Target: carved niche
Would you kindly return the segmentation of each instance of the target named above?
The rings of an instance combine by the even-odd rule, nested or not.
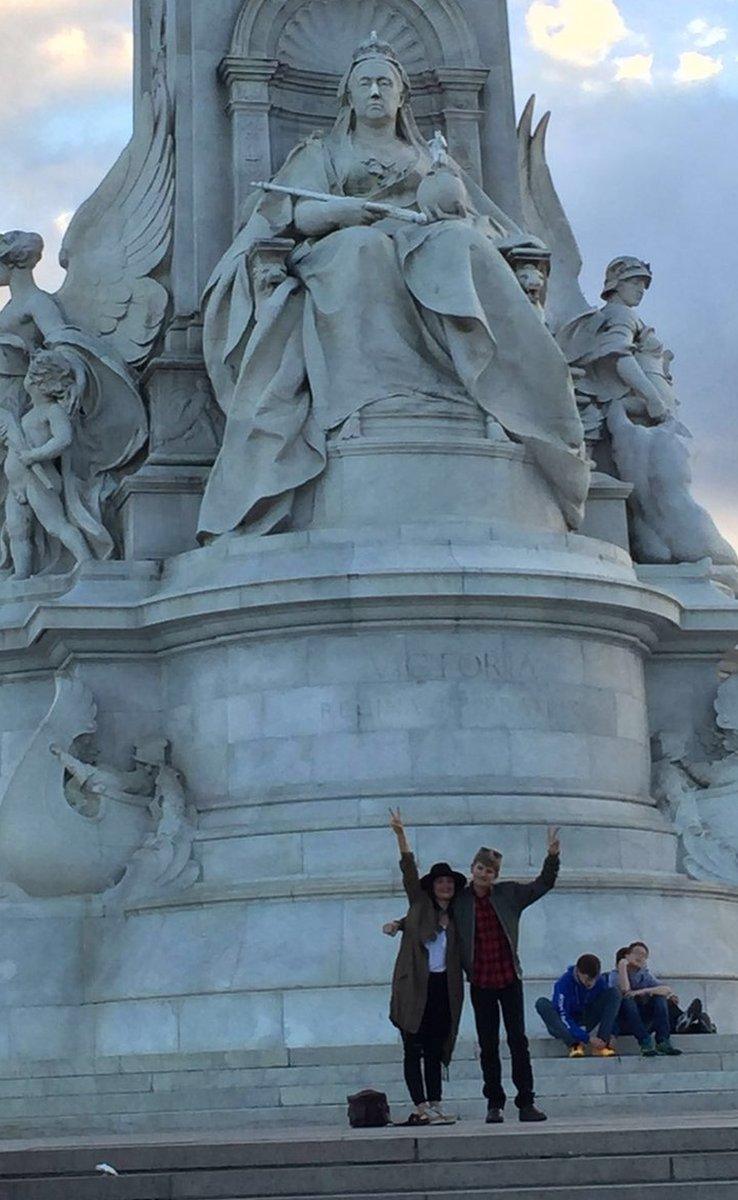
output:
[[[328,128],[336,114],[337,85],[358,42],[373,29],[394,46],[412,76],[415,112],[428,138],[437,127],[445,131],[451,153],[481,184],[482,166],[480,135],[483,90],[489,71],[481,65],[477,40],[457,0],[247,0],[237,21],[229,54],[221,65],[221,77],[228,90],[228,108],[232,123],[235,200],[234,211],[238,215],[255,179],[269,178],[277,171],[296,142],[317,128]]]

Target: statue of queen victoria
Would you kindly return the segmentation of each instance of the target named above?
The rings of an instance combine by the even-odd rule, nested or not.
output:
[[[313,135],[294,149],[272,186],[258,190],[248,202],[244,226],[217,267],[205,293],[205,356],[215,393],[227,419],[224,442],[207,487],[200,515],[200,535],[210,537],[236,530],[264,534],[288,528],[296,491],[320,476],[327,465],[327,436],[369,406],[439,403],[471,407],[488,415],[499,438],[522,442],[545,477],[569,527],[578,527],[590,475],[582,453],[583,433],[566,360],[522,290],[499,247],[530,240],[443,151],[441,138],[429,145],[421,135],[411,108],[409,77],[391,47],[373,35],[356,52],[339,88],[339,115],[330,133]],[[272,269],[269,296],[259,299],[259,272],[253,269],[255,247],[279,238],[293,242],[282,275]],[[295,195],[302,190],[320,194],[322,199]]]

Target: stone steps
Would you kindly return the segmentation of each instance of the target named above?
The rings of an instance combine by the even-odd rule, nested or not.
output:
[[[198,1135],[179,1141],[143,1139],[137,1142],[90,1140],[87,1144],[58,1147],[37,1145],[0,1148],[0,1193],[4,1200],[112,1200],[310,1200],[462,1200],[463,1196],[483,1200],[564,1200],[671,1200],[688,1195],[695,1200],[710,1200],[738,1195],[738,1126],[734,1119],[716,1117],[669,1127],[666,1123],[622,1122],[525,1129],[491,1129],[477,1123],[469,1133],[454,1129],[361,1131],[339,1135],[302,1132],[298,1135],[239,1141]],[[114,1164],[121,1177],[103,1179],[94,1169],[100,1160]]]
[[[0,1137],[86,1132],[133,1132],[231,1128],[345,1125],[347,1093],[370,1086],[387,1092],[395,1119],[404,1119],[408,1108],[398,1045],[383,1046],[148,1056],[59,1062],[0,1062]],[[679,1058],[640,1059],[624,1039],[622,1058],[568,1060],[551,1040],[532,1040],[537,1092],[544,1107],[557,1116],[714,1112],[738,1106],[738,1037],[689,1037],[678,1040],[685,1053]],[[480,1072],[471,1044],[460,1044],[444,1092],[448,1107],[465,1120],[477,1120],[483,1108]]]

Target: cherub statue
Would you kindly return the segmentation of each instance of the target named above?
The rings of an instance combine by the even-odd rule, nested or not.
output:
[[[167,289],[154,276],[166,257],[171,241],[173,210],[173,155],[165,90],[158,89],[156,103],[144,96],[133,139],[100,187],[75,215],[63,241],[59,262],[68,270],[64,284],[53,297],[38,286],[33,273],[44,252],[39,234],[17,231],[0,235],[0,286],[10,289],[10,301],[0,313],[0,413],[7,438],[17,438],[28,403],[24,384],[33,358],[41,350],[60,352],[78,380],[73,413],[66,414],[72,423],[61,438],[59,455],[49,453],[49,462],[66,455],[70,485],[74,475],[85,493],[100,483],[104,473],[126,465],[146,441],[147,419],[133,371],[145,363],[161,333],[169,300]],[[108,557],[114,550],[109,534],[99,540],[99,529],[87,525],[86,518],[72,519],[67,507],[65,526],[55,510],[54,535],[78,562],[85,557]],[[27,513],[22,522],[12,499],[6,521],[25,531],[17,536],[19,561],[14,563],[18,577],[50,568],[50,559],[29,554],[26,547]],[[60,370],[61,359],[43,360],[45,378]],[[40,443],[24,448],[18,441],[18,455],[37,453]],[[53,420],[59,428],[66,423],[57,403]],[[34,471],[32,461],[28,465],[41,489],[43,471]],[[41,517],[34,506],[35,520],[45,527],[47,504]]]
[[[34,573],[34,561],[52,563],[55,555],[47,552],[46,543],[51,538],[68,551],[75,563],[110,557],[114,544],[102,521],[101,502],[104,474],[95,472],[90,479],[79,478],[74,469],[82,456],[73,452],[75,424],[86,389],[86,372],[83,360],[71,350],[40,350],[33,355],[24,383],[31,406],[20,421],[10,409],[0,409],[0,444],[4,445],[3,469],[6,486],[3,540],[17,579],[26,579]]]
[[[518,132],[524,212],[528,228],[547,243],[553,253],[546,316],[570,365],[590,453],[599,468],[634,486],[629,502],[632,557],[643,563],[693,562],[709,557],[716,565],[734,567],[738,562],[735,551],[719,533],[710,515],[691,497],[690,434],[678,417],[678,403],[671,371],[673,356],[650,326],[636,312],[652,282],[651,266],[640,258],[624,255],[613,260],[608,267],[603,292],[604,307],[592,309],[578,287],[582,263],[576,240],[562,207],[546,163],[545,138],[550,114],[546,115],[533,133],[531,100],[523,114]]]

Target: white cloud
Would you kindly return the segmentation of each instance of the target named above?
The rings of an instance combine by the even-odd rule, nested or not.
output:
[[[721,59],[695,51],[681,53],[679,60],[679,65],[674,74],[675,81],[684,84],[706,81],[721,74],[724,69],[724,64]]]
[[[111,82],[130,78],[133,62],[133,37],[130,31],[114,27],[103,30],[96,42],[92,43],[83,28],[74,26],[59,30],[40,44],[39,51],[50,67],[62,79],[83,83],[88,86],[104,81]]]
[[[83,29],[76,27],[70,27],[59,31],[41,43],[40,49],[42,54],[52,66],[64,73],[76,74],[83,69],[90,56],[90,48],[88,39]]]
[[[532,45],[538,50],[554,59],[583,67],[593,66],[604,61],[614,46],[628,37],[629,31],[615,0],[559,0],[549,3],[544,0],[533,0],[526,13],[526,24]]]
[[[615,59],[616,73],[615,82],[642,82],[649,83],[653,82],[653,74],[654,54],[637,54]]]
[[[67,230],[74,214],[72,211],[65,211],[58,214],[53,220],[53,224],[59,235],[63,237]]]
[[[26,113],[36,110],[61,113],[66,102],[77,103],[83,93],[129,93],[132,74],[132,41],[130,0],[0,0],[0,38],[4,49],[3,70],[0,74],[0,126],[10,120],[18,121]],[[33,136],[36,128],[32,123],[28,133]]]
[[[709,49],[727,40],[730,31],[725,27],[713,25],[703,18],[696,18],[687,25],[687,32],[694,40],[696,46],[700,49]]]

